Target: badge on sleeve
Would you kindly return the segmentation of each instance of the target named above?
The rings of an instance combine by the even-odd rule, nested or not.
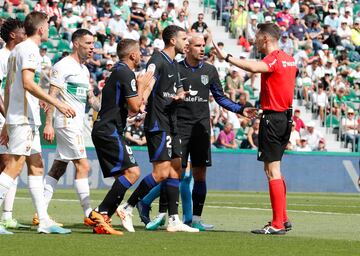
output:
[[[156,65],[153,63],[152,63],[148,66],[147,71],[150,71],[155,72],[156,68]]]
[[[136,80],[134,79],[132,79],[131,83],[131,87],[133,91],[136,91],[137,87],[136,89]]]

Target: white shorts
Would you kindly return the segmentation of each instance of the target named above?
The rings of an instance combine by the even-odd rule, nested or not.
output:
[[[7,128],[9,140],[8,145],[8,154],[16,155],[29,156],[34,154],[41,153],[41,146],[39,133],[38,126],[25,124],[23,125],[8,125]]]
[[[56,128],[55,131],[56,136],[57,144],[55,159],[66,162],[73,160],[87,158],[85,147],[83,134],[82,131],[68,128]]]

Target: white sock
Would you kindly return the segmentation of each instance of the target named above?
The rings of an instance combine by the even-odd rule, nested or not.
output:
[[[9,190],[14,184],[14,182],[15,182],[13,178],[3,172],[0,175],[0,208]]]
[[[192,222],[197,222],[201,221],[201,216],[199,216],[193,215],[192,220]]]
[[[44,186],[43,177],[41,176],[28,176],[28,184],[29,188],[35,208],[39,218],[40,225],[47,225],[49,218],[47,211],[44,195]]]
[[[130,213],[132,213],[133,209],[133,207],[127,203],[126,204],[124,208],[124,210]]]
[[[181,222],[178,214],[173,215],[169,216],[169,223],[178,224]]]
[[[80,203],[84,211],[85,218],[86,217],[88,217],[92,210],[92,209],[90,206],[90,190],[89,185],[88,178],[85,178],[81,179],[76,179],[74,182],[75,188],[77,192],[78,196],[80,200]]]
[[[15,197],[17,189],[18,179],[17,177],[14,181],[13,186],[11,186],[6,195],[4,201],[3,209],[2,220],[11,220],[12,218],[12,214]]]
[[[44,196],[46,207],[47,210],[49,205],[49,204],[51,200],[57,184],[59,182],[56,179],[48,175],[46,175],[44,181]]]

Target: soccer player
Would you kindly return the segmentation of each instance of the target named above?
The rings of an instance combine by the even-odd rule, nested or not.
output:
[[[8,74],[6,79],[5,92],[5,104],[6,122],[2,130],[0,140],[0,144],[8,144],[8,161],[6,166],[0,177],[0,206],[10,188],[14,186],[15,180],[19,175],[26,161],[28,169],[28,180],[29,188],[40,222],[38,230],[39,233],[57,233],[66,234],[72,231],[58,226],[49,218],[46,207],[44,197],[43,170],[43,164],[41,154],[41,148],[38,127],[41,125],[39,107],[39,99],[54,106],[69,118],[73,117],[76,115],[74,110],[69,106],[50,96],[41,89],[38,84],[41,67],[41,59],[39,51],[39,47],[40,43],[48,39],[48,19],[47,15],[41,12],[32,12],[26,16],[24,24],[25,32],[28,38],[24,42],[20,43],[14,48],[9,57],[8,68]]]
[[[219,78],[218,73],[213,65],[204,62],[205,46],[205,40],[203,35],[195,33],[190,35],[185,59],[179,63],[179,68],[181,80],[185,91],[189,93],[185,100],[179,104],[177,112],[179,135],[181,139],[182,157],[183,177],[181,184],[181,193],[184,217],[183,222],[202,231],[213,228],[213,225],[206,225],[202,222],[201,217],[206,196],[206,172],[207,166],[211,166],[210,137],[210,128],[209,93],[210,91],[219,105],[233,112],[240,113],[246,115],[250,115],[256,110],[247,108],[244,113],[244,107],[232,101],[225,96]],[[191,177],[185,177],[185,168],[187,167],[189,155],[191,160],[192,171],[194,179],[194,185],[191,196],[190,185]],[[160,224],[157,218],[146,226],[150,229],[157,229]]]
[[[9,56],[11,51],[16,45],[24,40],[26,36],[25,31],[23,26],[23,22],[17,19],[9,18],[4,23],[1,27],[0,35],[6,44],[0,51],[0,130],[2,129],[5,122],[5,111],[3,101],[4,91],[8,69],[7,65]],[[17,183],[18,179],[16,179],[14,185],[9,190],[4,200],[3,211],[0,224],[0,234],[8,232],[3,228],[12,228],[16,229],[23,228],[29,228],[31,227],[19,223],[16,219],[12,217],[13,206],[15,198],[17,187]],[[6,146],[0,145],[0,173],[4,170],[7,160],[7,150]]]
[[[97,223],[94,229],[94,233],[105,234],[122,235],[122,232],[114,230],[110,225],[109,220],[116,210],[123,199],[126,192],[129,187],[136,182],[140,175],[140,170],[137,164],[131,149],[127,144],[123,137],[124,130],[128,114],[128,110],[132,113],[139,112],[143,99],[143,93],[151,83],[154,84],[153,75],[153,71],[149,71],[144,74],[139,75],[136,80],[133,70],[135,70],[141,59],[140,47],[137,41],[130,39],[122,39],[117,46],[117,54],[120,60],[115,66],[102,91],[102,97],[101,108],[93,127],[92,138],[104,177],[114,177],[115,181],[105,197],[98,207],[90,214],[90,219]]]
[[[178,101],[184,99],[186,95],[182,87],[178,70],[178,63],[174,59],[177,53],[183,53],[187,43],[187,36],[185,30],[175,25],[170,25],[164,29],[162,36],[165,46],[163,51],[155,52],[148,62],[147,70],[153,70],[156,82],[151,91],[146,108],[147,113],[144,126],[146,135],[149,157],[153,167],[153,172],[144,178],[128,200],[126,204],[122,204],[117,211],[122,219],[123,226],[129,231],[133,231],[132,218],[132,211],[136,204],[154,187],[164,180],[163,186],[167,196],[169,216],[169,223],[167,227],[167,231],[172,232],[180,231],[189,232],[199,232],[199,230],[189,227],[181,222],[178,215],[179,185],[179,181],[181,170],[181,148],[177,125],[176,108]],[[162,215],[158,217],[165,221],[166,214],[162,212]]]
[[[58,181],[65,171],[69,161],[73,161],[76,171],[74,185],[84,212],[84,224],[93,224],[88,217],[92,210],[90,206],[90,191],[88,179],[88,174],[90,167],[87,158],[83,136],[84,124],[85,106],[90,87],[90,75],[88,70],[84,63],[88,58],[92,56],[94,47],[94,38],[91,32],[85,29],[78,29],[72,34],[73,52],[68,56],[62,59],[53,66],[50,76],[50,85],[49,94],[53,97],[58,98],[63,102],[71,106],[76,112],[76,118],[68,118],[59,111],[55,111],[54,126],[53,121],[54,107],[51,105],[46,113],[46,122],[43,135],[46,141],[52,142],[56,134],[57,141],[57,147],[55,159],[49,173],[45,176],[44,183],[44,194],[47,206],[48,207]],[[37,224],[36,216],[32,223]]]
[[[270,23],[266,24],[259,24],[255,39],[257,50],[267,56],[261,61],[254,61],[242,59],[237,59],[228,54],[227,55],[214,44],[215,47],[220,57],[246,71],[254,73],[261,73],[261,84],[260,103],[262,111],[259,134],[258,160],[264,162],[264,169],[268,179],[271,204],[273,213],[272,221],[265,225],[264,228],[252,231],[252,233],[259,234],[275,234],[282,235],[292,228],[286,213],[286,187],[284,178],[281,173],[280,169],[280,165],[283,154],[290,137],[292,122],[292,105],[294,90],[296,71],[296,64],[293,58],[285,53],[279,48],[278,43],[281,33],[279,27],[275,24]]]

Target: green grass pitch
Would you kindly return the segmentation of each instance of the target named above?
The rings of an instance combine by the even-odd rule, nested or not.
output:
[[[250,233],[250,229],[262,227],[271,217],[271,211],[267,193],[213,191],[209,192],[203,216],[205,221],[216,225],[214,231],[195,234],[179,233],[168,233],[163,230],[153,232],[145,231],[139,220],[136,210],[134,212],[134,222],[136,233],[126,233],[121,237],[92,234],[92,230],[82,224],[82,212],[74,190],[57,190],[49,208],[50,215],[59,222],[63,223],[74,232],[70,235],[45,235],[37,234],[34,226],[31,231],[16,231],[14,236],[0,236],[0,255],[4,256],[13,255],[44,255],[48,256],[65,255],[120,255],[145,255],[207,255],[225,256],[250,255],[300,255],[304,256],[313,255],[360,255],[360,199],[358,194],[292,193],[288,194],[288,213],[293,223],[294,229],[284,236],[258,236]],[[17,194],[17,198],[15,203],[14,216],[24,223],[30,223],[34,210],[28,191],[21,188]],[[106,190],[92,190],[92,205],[96,206],[105,194]],[[113,223],[117,229],[121,229],[118,218],[113,215]],[[158,205],[154,203],[152,215],[156,215]]]

